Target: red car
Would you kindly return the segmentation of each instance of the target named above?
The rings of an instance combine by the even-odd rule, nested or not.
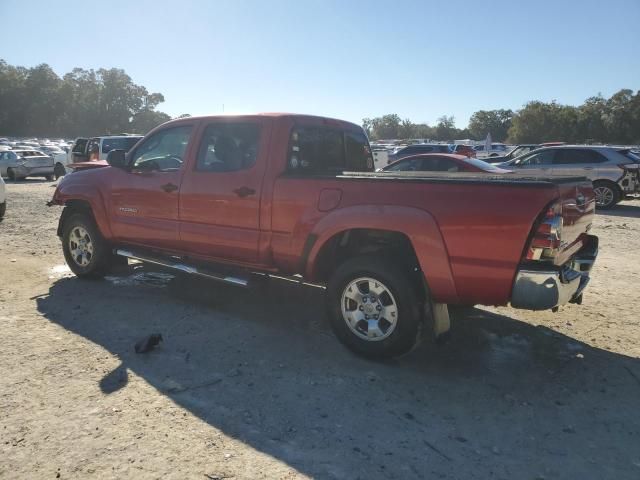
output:
[[[79,277],[101,277],[123,256],[242,287],[249,285],[254,271],[325,286],[328,317],[338,339],[357,353],[371,357],[386,357],[404,354],[416,345],[422,328],[431,328],[437,338],[449,330],[448,304],[506,305],[533,310],[551,309],[570,302],[579,304],[597,253],[597,237],[587,234],[594,218],[595,203],[592,182],[579,178],[522,178],[509,175],[414,173],[374,173],[372,153],[364,130],[355,124],[322,117],[286,114],[192,117],[167,122],[150,132],[127,153],[116,149],[108,153],[108,166],[75,172],[62,178],[50,204],[64,206],[58,228],[64,255],[71,270]],[[462,157],[435,155],[459,168]]]
[[[411,171],[434,172],[458,172],[498,174],[511,173],[511,171],[497,167],[481,160],[460,155],[452,154],[424,154],[404,158],[382,168],[381,171]]]

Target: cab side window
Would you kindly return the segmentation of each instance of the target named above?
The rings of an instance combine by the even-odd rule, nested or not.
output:
[[[206,126],[198,152],[196,171],[215,172],[229,172],[249,169],[256,163],[260,136],[260,125],[253,123],[216,123]]]
[[[291,135],[288,162],[288,171],[308,175],[333,175],[348,171],[373,171],[373,157],[366,137],[363,132],[347,131],[323,127],[299,127],[294,129]]]
[[[191,125],[163,129],[142,142],[134,151],[131,158],[131,162],[132,168],[136,170],[153,171],[172,171],[179,170],[182,166],[184,157],[192,129]]]

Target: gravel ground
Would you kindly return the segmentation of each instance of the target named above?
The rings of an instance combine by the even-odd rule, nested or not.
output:
[[[625,202],[610,214],[597,216],[593,232],[601,237],[601,252],[583,306],[566,306],[557,313],[517,311],[509,308],[479,308],[453,315],[453,340],[442,348],[427,344],[399,360],[377,363],[355,357],[336,341],[324,320],[321,291],[274,280],[265,281],[249,290],[238,290],[203,281],[184,281],[148,267],[132,264],[103,281],[79,281],[67,271],[55,232],[60,208],[44,206],[54,191],[50,182],[29,181],[7,185],[9,205],[6,219],[0,225],[0,320],[2,327],[0,355],[0,478],[66,478],[287,479],[300,478],[355,479],[486,478],[521,479],[640,479],[640,352],[638,268],[640,264],[640,202]],[[164,344],[146,356],[133,353],[135,341],[154,331],[164,335]]]

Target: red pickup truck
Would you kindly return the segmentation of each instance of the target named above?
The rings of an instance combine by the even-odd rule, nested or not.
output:
[[[274,274],[325,286],[330,322],[339,339],[355,352],[372,357],[396,356],[412,350],[424,325],[441,335],[449,329],[448,305],[505,305],[534,310],[552,309],[569,302],[580,303],[597,251],[597,237],[588,234],[596,207],[591,182],[580,178],[543,179],[479,174],[443,174],[419,172],[375,172],[368,140],[359,125],[332,119],[292,114],[264,114],[244,116],[194,117],[167,122],[151,132],[129,152],[111,151],[106,166],[72,173],[61,180],[50,203],[64,206],[58,229],[66,260],[74,273],[83,278],[103,275],[119,255],[246,287],[253,273]]]

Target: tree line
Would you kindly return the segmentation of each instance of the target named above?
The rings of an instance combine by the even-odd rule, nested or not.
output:
[[[456,139],[484,140],[489,132],[493,140],[498,142],[521,143],[539,143],[553,141],[561,141],[572,143],[640,144],[640,90],[635,93],[629,89],[622,89],[607,99],[600,95],[589,98],[579,106],[564,105],[554,102],[530,101],[517,111],[501,109],[497,110],[479,110],[470,117],[469,125],[463,129],[456,128],[454,117],[444,116],[439,118],[435,126],[414,123],[409,119],[402,119],[396,114],[391,114],[380,117],[363,119],[363,126],[372,140],[383,139],[436,139],[442,141],[452,141]]]
[[[126,132],[145,133],[154,127],[170,119],[169,115],[155,109],[165,99],[161,93],[151,93],[143,86],[135,84],[124,70],[115,68],[99,70],[76,68],[60,77],[46,63],[30,68],[9,65],[6,61],[0,59],[0,136],[39,136],[71,138],[101,134],[114,134]]]

